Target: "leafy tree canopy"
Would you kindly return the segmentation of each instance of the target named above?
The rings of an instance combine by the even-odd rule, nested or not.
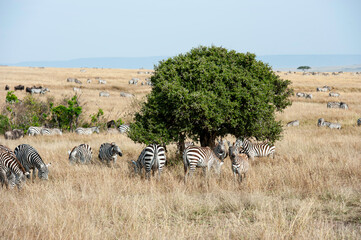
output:
[[[304,70],[303,71],[311,69],[311,67],[307,66],[300,66],[296,69]]]
[[[157,143],[166,144],[176,141],[183,141],[187,137],[200,141],[202,146],[213,146],[215,139],[230,134],[239,137],[254,137],[260,140],[274,141],[280,138],[282,128],[281,123],[275,120],[275,113],[284,109],[291,104],[289,97],[293,91],[288,88],[291,82],[279,78],[268,65],[256,60],[256,55],[249,53],[245,54],[219,47],[207,47],[201,46],[188,52],[160,62],[155,68],[155,73],[151,78],[153,88],[139,112],[135,114],[135,121],[131,126],[130,136],[134,141],[144,143]]]

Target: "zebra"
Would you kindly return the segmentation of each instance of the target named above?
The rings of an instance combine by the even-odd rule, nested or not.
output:
[[[117,159],[117,155],[122,156],[122,152],[118,146],[113,142],[111,143],[103,143],[100,147],[98,157],[102,162],[106,160],[108,165],[110,165],[110,163],[112,160],[114,165],[115,164]]]
[[[213,149],[214,152],[219,159],[223,161],[228,155],[228,154],[225,144],[226,141],[225,140],[221,141],[223,140],[218,140],[218,143],[216,145]]]
[[[275,148],[275,146],[267,143],[253,143],[250,141],[246,139],[237,139],[236,144],[242,148],[242,153],[246,153],[250,159],[251,157],[252,161],[254,161],[254,157],[264,157],[272,155],[273,159],[274,158]]]
[[[331,97],[338,97],[341,95],[338,93],[334,92],[330,92],[329,95]]]
[[[206,172],[208,168],[208,172],[212,167],[214,167],[217,174],[220,174],[221,170],[221,166],[224,164],[223,160],[219,159],[213,151],[208,147],[189,146],[189,147],[185,149],[183,154],[184,172],[185,172],[184,181],[186,184],[187,180],[187,176],[192,177],[193,173],[194,172],[196,167],[201,167],[203,170],[204,176],[206,176]]]
[[[67,152],[69,153],[69,162],[72,164],[79,162],[83,164],[91,163],[92,157],[92,151],[91,147],[87,144],[79,144],[81,145],[74,147],[71,151]]]
[[[296,120],[288,122],[286,126],[288,127],[293,126],[299,126],[299,120]]]
[[[106,80],[103,80],[99,79],[98,82],[100,84],[106,84]]]
[[[28,128],[27,133],[29,136],[36,136],[41,134],[41,131],[43,127],[36,127],[32,126]]]
[[[99,134],[99,127],[83,128],[79,127],[81,128],[77,128],[75,131],[77,134],[82,135],[89,135],[95,132]]]
[[[341,124],[337,123],[333,123],[325,121],[323,120],[325,119],[321,118],[319,119],[318,120],[318,126],[321,127],[326,126],[332,129],[341,129]]]
[[[7,153],[7,157],[1,158],[0,161],[0,180],[2,181],[2,185],[3,185],[5,184],[8,189],[9,185],[10,182],[10,188],[13,188],[16,184],[20,189],[20,185],[23,180],[25,180],[24,176],[29,177],[29,172],[26,172],[24,168],[17,158],[16,157],[16,156],[12,150],[7,147],[3,145],[0,145],[0,152],[5,152]],[[7,161],[3,160],[7,158]],[[22,173],[19,173],[19,169],[20,171]]]
[[[130,130],[130,126],[127,124],[123,124],[119,126],[118,129],[120,133],[126,133]]]
[[[328,102],[327,104],[327,108],[337,108],[348,109],[348,105],[346,103],[342,102]]]
[[[42,128],[41,131],[41,135],[62,135],[62,131],[60,129],[56,128],[51,129],[49,128]]]
[[[144,166],[145,170],[145,174],[147,179],[149,180],[150,178],[150,172],[152,169],[153,177],[156,170],[158,170],[158,179],[160,178],[161,174],[161,173],[166,162],[165,148],[157,144],[151,144],[144,148],[138,158],[137,162],[133,161],[132,162],[135,166],[135,173],[139,172],[140,174]]]
[[[239,146],[234,143],[231,146],[229,142],[228,141],[229,149],[229,154],[231,161],[232,171],[234,175],[234,179],[236,180],[237,178],[237,173],[239,177],[238,179],[241,184],[243,177],[244,179],[249,168],[248,156],[244,153],[239,153],[242,151]]]
[[[99,97],[108,97],[111,95],[107,92],[100,92],[99,95]]]
[[[36,177],[36,170],[38,170],[38,176],[39,178],[44,180],[48,180],[49,169],[48,168],[51,164],[52,163],[46,164],[45,164],[36,149],[31,146],[27,144],[21,144],[15,148],[14,153],[27,172],[30,172],[30,169],[34,170],[33,171],[33,181]]]

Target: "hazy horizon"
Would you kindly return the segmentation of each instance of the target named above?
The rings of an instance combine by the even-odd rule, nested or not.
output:
[[[209,46],[220,46],[239,52],[252,52],[258,56],[279,55],[339,55],[361,54],[361,31],[361,17],[359,13],[361,2],[356,0],[344,1],[340,0],[318,1],[305,0],[301,3],[278,0],[270,1],[264,0],[246,1],[226,0],[221,2],[213,0],[181,0],[168,1],[162,0],[155,0],[151,2],[143,0],[125,1],[105,0],[101,2],[55,0],[50,2],[42,0],[0,1],[0,64],[7,64],[33,61],[67,61],[72,59],[114,57],[138,58],[148,56],[173,56],[187,52],[198,45]]]

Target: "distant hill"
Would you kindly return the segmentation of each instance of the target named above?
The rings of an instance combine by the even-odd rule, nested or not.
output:
[[[361,55],[263,55],[256,58],[268,64],[275,70],[283,70],[287,71],[290,70],[294,71],[300,66],[309,66],[311,67],[310,71],[326,71],[330,72],[335,71],[361,71],[360,67],[361,63]],[[154,57],[144,57],[132,58],[128,57],[116,58],[118,57],[110,58],[85,58],[62,61],[46,61],[26,62],[22,62],[14,64],[3,64],[10,66],[20,66],[43,67],[79,68],[108,68],[131,69],[137,69],[142,68],[149,69],[153,69],[160,61],[169,58],[166,56],[156,56]]]

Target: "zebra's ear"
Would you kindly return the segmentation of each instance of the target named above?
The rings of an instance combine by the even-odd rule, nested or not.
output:
[[[25,172],[25,176],[27,176],[31,174],[29,172]]]

